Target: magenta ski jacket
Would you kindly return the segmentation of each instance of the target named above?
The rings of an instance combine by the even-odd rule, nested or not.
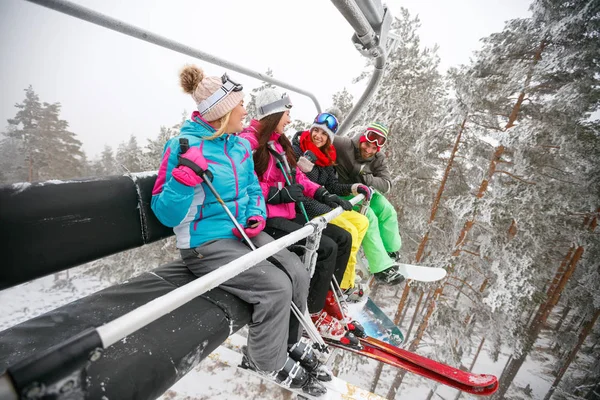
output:
[[[270,187],[276,187],[280,189],[286,185],[285,178],[282,172],[278,167],[274,156],[271,154],[267,169],[263,175],[258,177],[264,198],[267,199]],[[296,216],[295,203],[285,203],[274,205],[267,203],[267,218],[282,217],[288,219],[294,219]],[[320,186],[308,179],[302,171],[296,168],[296,182],[304,186],[303,194],[308,197],[313,198],[315,193]],[[253,151],[258,147],[258,140],[256,136],[259,124],[258,120],[252,120],[250,126],[246,127],[239,136],[247,140],[250,144]],[[277,140],[278,140],[281,134],[273,132],[270,139],[275,141],[275,146],[278,152],[283,152],[283,149]]]

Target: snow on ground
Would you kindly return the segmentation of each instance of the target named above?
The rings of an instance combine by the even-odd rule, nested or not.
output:
[[[107,287],[111,284],[108,280],[89,275],[92,268],[79,267],[69,271],[69,280],[63,271],[57,281],[53,275],[38,279],[0,292],[0,331],[9,327]],[[290,399],[289,394],[277,386],[260,380],[256,377],[235,369],[230,373],[222,373],[225,367],[210,356],[161,396],[162,400],[226,398],[234,400],[263,399]],[[511,390],[511,399],[543,399],[551,385],[552,379],[547,374],[554,361],[553,357],[539,348],[547,348],[547,342],[543,334],[537,344],[538,348],[527,360],[517,376],[513,385],[523,389],[528,384],[532,391],[532,397],[527,397],[522,389]],[[373,381],[377,362],[338,350],[330,360],[330,368],[337,368],[339,377],[362,388],[369,389]],[[396,398],[409,399],[425,399],[431,389],[436,389],[436,393],[444,399],[456,399],[457,391],[409,373],[405,377]],[[485,345],[475,366],[474,372],[500,375],[509,357],[507,352],[502,353],[498,362],[491,361]],[[385,397],[398,370],[388,366],[384,366],[376,392]],[[394,302],[381,301],[385,313],[392,316],[395,311]],[[475,399],[478,397],[462,394],[461,399]],[[427,345],[418,351],[427,356]],[[463,360],[464,365],[469,365],[471,360]]]

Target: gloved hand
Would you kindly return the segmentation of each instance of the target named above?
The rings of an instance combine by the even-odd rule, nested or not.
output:
[[[202,183],[203,179],[191,168],[195,168],[194,165],[204,171],[208,171],[208,164],[200,149],[197,147],[191,147],[184,153],[178,156],[179,161],[179,165],[175,168],[172,171],[173,178],[180,183],[187,186],[194,187]],[[185,165],[183,164],[190,164],[192,167]]]
[[[243,228],[246,234],[250,239],[256,236],[265,228],[266,222],[262,216],[258,215],[256,216],[252,216],[247,220],[246,224],[247,228]],[[242,235],[237,228],[233,227],[232,231],[235,236],[240,239],[244,239]]]
[[[310,161],[310,160],[303,156],[300,156],[297,162],[297,165],[300,170],[305,173],[311,172],[314,166],[314,163]]]
[[[340,206],[346,211],[352,210],[352,204],[347,200],[343,199],[338,196],[334,194],[329,193],[324,187],[320,187],[315,193],[314,199],[318,201],[327,205],[332,208],[336,208]]]
[[[276,204],[296,202],[302,202],[308,200],[303,193],[304,188],[301,184],[295,183],[290,185],[286,186],[280,190],[275,187],[271,187],[268,194],[267,200],[266,200],[268,204],[276,205]]]
[[[368,201],[372,198],[373,190],[369,187],[365,185],[357,183],[354,183],[351,188],[353,196],[354,195],[362,194],[364,195],[366,200]]]

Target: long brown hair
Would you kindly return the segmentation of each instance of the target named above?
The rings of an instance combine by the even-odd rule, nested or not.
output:
[[[260,123],[258,130],[256,134],[258,141],[258,147],[255,151],[253,157],[255,165],[255,171],[259,177],[263,175],[267,169],[269,161],[271,155],[268,148],[268,142],[272,134],[275,130],[283,115],[283,112],[279,112],[265,117],[259,121]],[[289,164],[292,168],[296,168],[296,162],[295,155],[291,143],[283,132],[277,140],[284,150]]]

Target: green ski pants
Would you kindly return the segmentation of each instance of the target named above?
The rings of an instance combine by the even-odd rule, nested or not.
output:
[[[400,250],[402,244],[398,224],[396,211],[390,202],[381,194],[375,191],[371,199],[366,215],[369,221],[369,225],[365,236],[362,243],[363,249],[369,265],[369,269],[371,273],[375,273],[380,272],[391,267],[394,261],[388,256],[387,252],[395,252]],[[355,206],[355,210],[360,211],[360,202],[359,205]]]

